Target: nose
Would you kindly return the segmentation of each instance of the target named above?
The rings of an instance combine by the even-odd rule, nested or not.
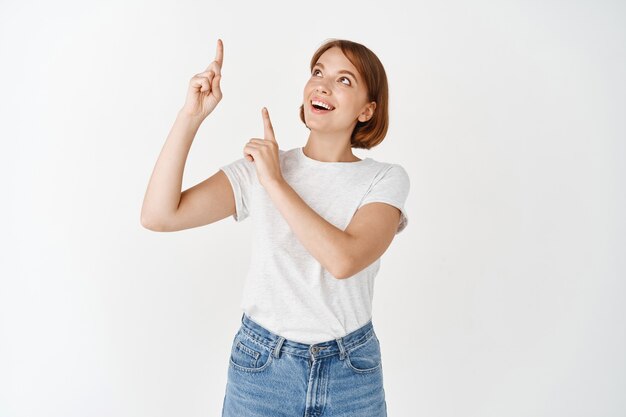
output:
[[[318,85],[316,88],[316,92],[323,92],[324,94],[328,94],[328,92],[327,88],[321,85]]]
[[[318,81],[315,88],[316,92],[322,92],[325,94],[329,94],[330,89],[327,85],[327,81],[325,80],[318,80]]]

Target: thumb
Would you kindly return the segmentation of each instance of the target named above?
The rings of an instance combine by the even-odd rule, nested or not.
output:
[[[213,77],[211,89],[213,93],[218,100],[222,100],[221,99],[223,95],[222,94],[220,83],[221,79],[221,74],[219,74]]]

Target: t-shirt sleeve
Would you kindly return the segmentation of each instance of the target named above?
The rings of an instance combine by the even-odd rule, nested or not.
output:
[[[256,169],[254,162],[248,160],[244,157],[241,158],[219,168],[226,174],[226,175],[232,187],[235,201],[236,211],[233,215],[234,221],[240,222],[248,217],[251,209],[251,189],[257,178]]]
[[[359,208],[366,204],[374,202],[383,202],[397,207],[401,213],[396,235],[405,229],[408,224],[408,216],[404,206],[410,189],[410,179],[405,169],[400,165],[396,164],[392,164],[370,187],[368,191],[360,203]]]

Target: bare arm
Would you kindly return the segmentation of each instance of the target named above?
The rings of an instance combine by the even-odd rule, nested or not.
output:
[[[189,151],[202,120],[180,111],[162,149],[152,173],[144,198],[141,214],[141,224],[148,229],[155,230],[161,229],[159,224],[174,216],[178,210],[181,197],[182,180],[184,168]]]
[[[314,257],[337,279],[349,278],[368,266],[380,257],[387,250],[395,235],[399,219],[399,208],[383,203],[369,203],[357,210],[349,224],[345,230],[341,230],[326,220],[305,203],[289,184],[284,181],[270,182],[266,189],[276,206],[299,240]]]
[[[191,78],[185,104],[179,112],[162,149],[152,173],[144,199],[141,214],[141,224],[148,229],[158,231],[169,231],[192,227],[215,220],[220,216],[226,216],[231,210],[232,189],[224,173],[218,173],[181,194],[183,172],[188,154],[199,127],[203,121],[214,109],[222,98],[220,83],[223,58],[223,45],[221,39],[218,39],[216,57],[204,71]],[[213,210],[206,214],[208,208]]]

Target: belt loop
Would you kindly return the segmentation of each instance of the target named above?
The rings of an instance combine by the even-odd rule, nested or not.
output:
[[[280,351],[282,347],[282,345],[285,340],[285,338],[281,336],[280,335],[277,343],[274,349],[273,353],[274,357],[279,358],[280,356]]]
[[[336,341],[340,350],[340,360],[344,360],[345,356],[346,358],[346,353],[345,348],[343,344],[343,338],[337,338]]]

